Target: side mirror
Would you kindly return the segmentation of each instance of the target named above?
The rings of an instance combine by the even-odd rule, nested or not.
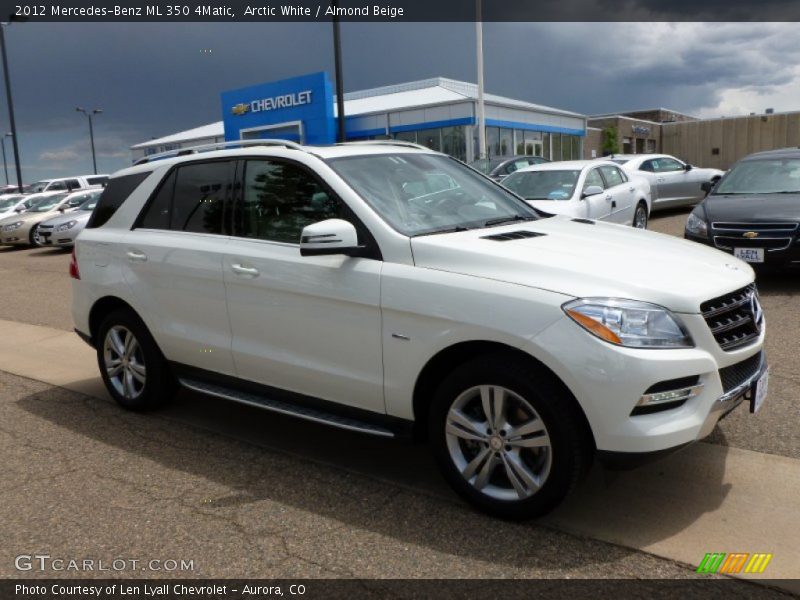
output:
[[[709,193],[711,192],[714,187],[714,183],[710,181],[705,181],[701,183],[701,190],[708,194]]]
[[[591,185],[586,187],[581,195],[581,199],[585,198],[603,193],[603,188],[599,186],[595,185]]]
[[[691,164],[686,163],[684,166],[684,170],[688,172],[689,171],[693,168]]]
[[[358,241],[356,229],[350,222],[339,219],[329,219],[304,227],[301,233],[300,248],[301,256],[340,255],[359,256],[364,247],[358,245]]]

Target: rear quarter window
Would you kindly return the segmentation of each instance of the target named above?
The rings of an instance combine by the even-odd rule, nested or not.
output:
[[[151,171],[147,171],[114,178],[110,179],[106,187],[100,197],[86,228],[95,228],[100,227],[107,222],[136,188],[151,174]]]

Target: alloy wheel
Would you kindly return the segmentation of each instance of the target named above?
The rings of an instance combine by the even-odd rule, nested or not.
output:
[[[104,366],[109,381],[119,395],[130,400],[137,398],[143,391],[146,381],[146,368],[141,347],[134,335],[129,329],[118,325],[110,328],[106,334],[103,347],[103,358]]]
[[[509,389],[494,384],[471,387],[459,395],[448,410],[446,422],[446,442],[451,460],[466,481],[479,492],[494,499],[513,501],[526,499],[534,495],[546,483],[552,463],[552,446],[546,426],[529,402]]]
[[[636,210],[634,220],[634,228],[645,229],[647,228],[647,211],[645,207],[641,205],[639,205]]]

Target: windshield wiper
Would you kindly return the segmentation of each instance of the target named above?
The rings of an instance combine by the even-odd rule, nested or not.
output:
[[[520,221],[527,221],[534,220],[533,217],[526,217],[522,215],[514,215],[514,216],[498,218],[489,220],[484,223],[484,227],[489,227],[506,223]]]
[[[415,237],[427,235],[442,234],[468,231],[473,228],[462,226],[456,226],[454,227],[423,232],[415,234],[410,237]]]

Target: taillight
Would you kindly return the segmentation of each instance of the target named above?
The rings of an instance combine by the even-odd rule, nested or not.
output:
[[[78,265],[76,257],[76,251],[73,246],[69,268],[69,274],[72,279],[80,280],[80,274]]]

